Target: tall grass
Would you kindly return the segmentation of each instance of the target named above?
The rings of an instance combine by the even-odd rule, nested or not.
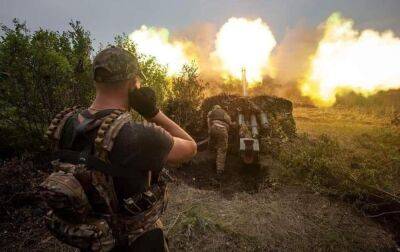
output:
[[[372,199],[379,201],[392,201],[400,203],[400,183],[399,179],[400,167],[400,136],[394,131],[387,129],[388,130],[378,131],[356,135],[352,137],[353,144],[341,144],[338,140],[323,134],[314,138],[306,134],[301,134],[298,139],[286,144],[280,153],[278,158],[282,165],[279,174],[280,178],[287,182],[300,183],[304,183],[314,190],[343,198],[349,198],[366,203]]]

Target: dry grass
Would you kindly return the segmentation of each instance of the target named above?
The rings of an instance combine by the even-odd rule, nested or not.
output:
[[[317,172],[311,180],[323,180],[328,176],[335,176],[339,183],[344,183],[350,179],[350,184],[360,183],[387,191],[397,195],[400,191],[400,182],[398,178],[400,174],[400,129],[390,125],[390,118],[377,116],[373,114],[363,114],[356,110],[340,109],[303,109],[295,109],[296,122],[301,138],[287,145],[281,158],[286,168],[298,174],[302,172],[307,173]],[[353,189],[357,190],[357,184]]]
[[[299,133],[306,133],[314,137],[322,134],[326,134],[333,138],[335,138],[341,142],[346,144],[350,142],[354,136],[360,135],[364,133],[371,133],[379,131],[396,131],[396,129],[391,127],[390,123],[391,119],[389,116],[379,115],[373,112],[368,113],[364,110],[354,109],[325,108],[327,109],[315,108],[295,108],[293,113],[296,121],[297,129]]]
[[[218,192],[195,189],[183,184],[177,184],[172,187],[170,204],[164,219],[172,249],[183,251],[312,251],[377,251],[388,250],[395,246],[390,234],[384,231],[376,224],[357,215],[352,208],[339,202],[331,201],[322,196],[297,187],[265,189],[255,194],[238,193],[231,199],[226,198]]]

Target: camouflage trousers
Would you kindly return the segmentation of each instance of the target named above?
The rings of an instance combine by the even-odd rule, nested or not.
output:
[[[209,130],[210,139],[209,146],[211,150],[215,151],[216,157],[216,168],[217,172],[221,172],[224,170],[226,158],[228,143],[228,127],[225,125],[221,123],[217,122],[213,122]]]

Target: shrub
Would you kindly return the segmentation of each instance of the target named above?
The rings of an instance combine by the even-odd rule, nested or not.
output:
[[[202,127],[201,115],[199,118],[199,109],[204,96],[204,92],[206,85],[199,80],[196,66],[192,64],[184,66],[180,75],[172,79],[172,83],[170,99],[167,101],[165,109],[166,114],[168,115],[180,125],[192,133]]]
[[[3,34],[0,40],[0,68],[3,73],[3,78],[0,78],[0,116],[1,120],[0,127],[0,134],[2,138],[0,149],[11,148],[21,151],[26,150],[37,150],[42,143],[42,138],[44,130],[54,114],[66,107],[75,104],[87,105],[92,93],[90,53],[92,49],[90,36],[89,32],[85,31],[79,22],[70,22],[70,30],[62,33],[41,29],[31,33],[24,24],[15,19],[13,23],[13,27],[1,26]]]

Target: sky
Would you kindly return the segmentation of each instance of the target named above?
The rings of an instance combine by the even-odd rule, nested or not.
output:
[[[0,0],[0,23],[10,25],[13,17],[27,22],[29,29],[34,30],[40,27],[60,31],[68,29],[68,21],[73,20],[79,20],[86,29],[90,31],[95,44],[112,42],[115,35],[124,33],[128,34],[137,29],[142,25],[164,27],[174,31],[189,29],[195,24],[210,23],[218,27],[227,21],[231,17],[242,17],[253,18],[260,17],[269,25],[278,42],[284,37],[285,32],[299,24],[315,27],[322,23],[332,12],[340,11],[345,17],[354,19],[358,29],[370,28],[381,31],[390,29],[395,32],[396,36],[400,37],[400,0],[250,0],[149,0],[145,1],[123,0]]]

